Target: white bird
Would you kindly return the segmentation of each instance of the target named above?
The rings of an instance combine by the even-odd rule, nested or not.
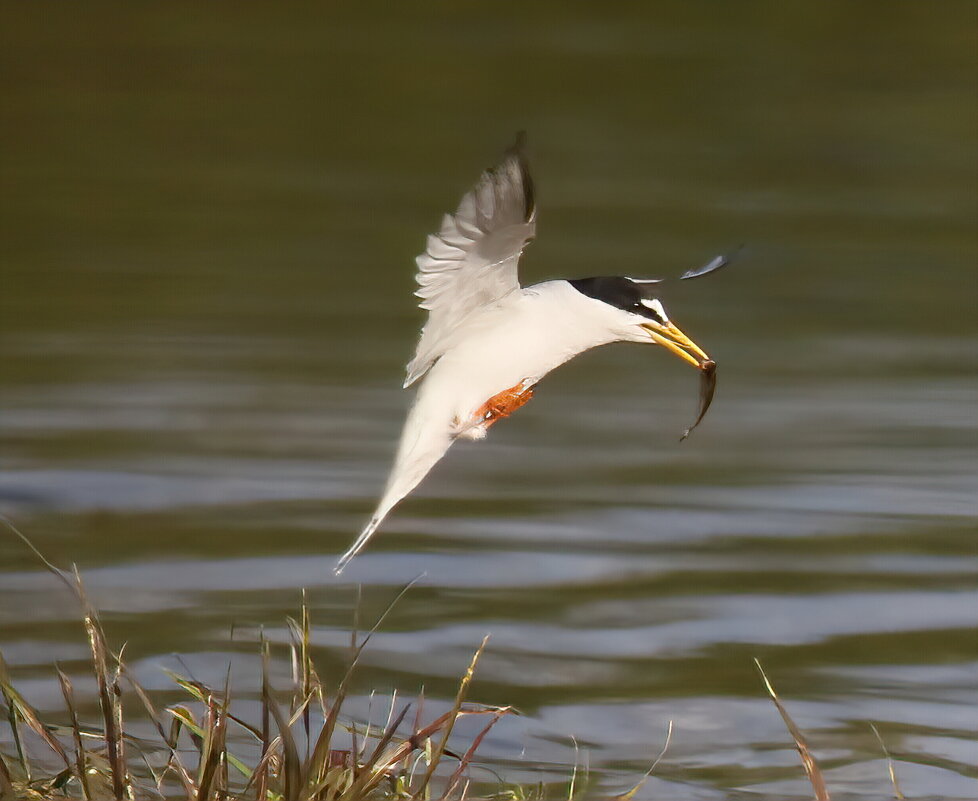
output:
[[[700,420],[712,399],[716,364],[670,321],[655,288],[661,279],[606,277],[548,281],[521,288],[516,266],[524,248],[535,236],[536,216],[533,188],[520,136],[497,167],[485,171],[472,189],[463,197],[455,214],[445,214],[439,232],[428,236],[426,250],[416,258],[419,306],[429,312],[413,359],[408,365],[404,388],[423,379],[405,423],[391,473],[374,514],[352,546],[337,560],[337,575],[364,548],[393,507],[417,486],[457,439],[481,440],[495,422],[509,415],[533,397],[533,387],[550,371],[590,348],[619,341],[661,345],[701,370],[703,376]],[[702,268],[689,271],[683,278],[711,273],[730,261],[720,256]]]

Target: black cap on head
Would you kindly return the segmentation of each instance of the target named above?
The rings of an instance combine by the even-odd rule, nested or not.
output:
[[[661,323],[665,322],[664,316],[642,301],[650,301],[656,298],[650,289],[659,281],[653,280],[637,280],[622,276],[607,276],[568,280],[575,289],[585,295],[620,309],[643,316]]]

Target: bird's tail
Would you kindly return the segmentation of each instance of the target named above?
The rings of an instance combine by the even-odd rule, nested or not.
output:
[[[367,524],[354,542],[339,558],[334,568],[334,575],[339,575],[347,565],[360,551],[364,549],[394,506],[401,500],[417,485],[437,459],[436,457],[432,462],[421,471],[416,471],[405,480],[402,476],[397,475],[393,477],[401,480],[394,481],[386,490],[380,504]]]
[[[341,555],[334,568],[334,574],[339,575],[350,561],[365,547],[374,534],[386,515],[374,515],[361,533],[348,550]]]
[[[366,546],[390,511],[407,495],[414,489],[446,452],[452,443],[451,437],[442,431],[428,437],[420,437],[410,418],[389,481],[379,505],[368,523],[348,550],[339,558],[334,569],[334,574],[339,575],[349,562]]]

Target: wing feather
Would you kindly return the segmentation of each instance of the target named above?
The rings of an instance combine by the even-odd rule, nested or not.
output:
[[[455,214],[445,214],[439,232],[428,236],[425,251],[416,258],[419,307],[428,311],[415,356],[407,368],[406,387],[418,380],[444,352],[449,337],[462,321],[479,309],[497,302],[510,293],[519,289],[517,266],[522,250],[535,234],[535,208],[532,182],[523,150],[523,138],[521,134],[498,166],[484,172],[475,185],[462,199]]]

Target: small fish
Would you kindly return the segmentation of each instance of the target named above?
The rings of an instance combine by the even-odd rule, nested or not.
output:
[[[701,372],[700,389],[700,406],[698,415],[694,423],[686,429],[680,439],[681,442],[686,439],[694,428],[702,421],[712,402],[716,387],[716,374],[717,366],[715,361],[711,360],[705,360],[700,368]]]

